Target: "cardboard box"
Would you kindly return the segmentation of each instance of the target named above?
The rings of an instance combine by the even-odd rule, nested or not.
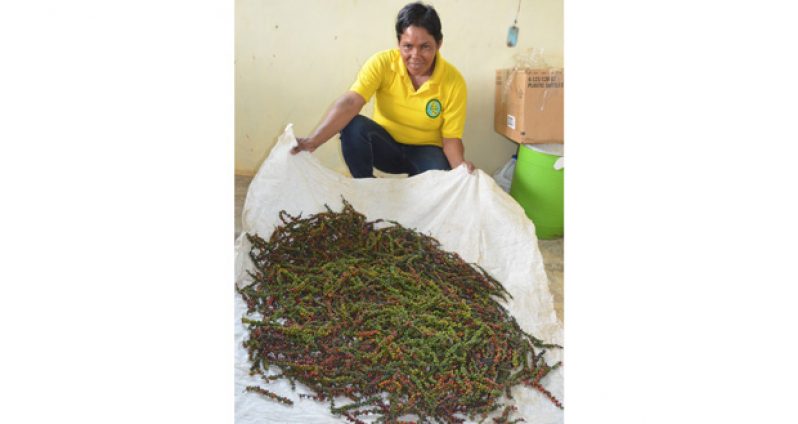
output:
[[[558,69],[503,69],[496,72],[494,122],[495,131],[520,144],[563,143],[563,69]]]

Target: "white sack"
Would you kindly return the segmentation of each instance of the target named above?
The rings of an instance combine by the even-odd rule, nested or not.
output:
[[[469,175],[464,165],[450,171],[430,171],[408,178],[351,179],[326,168],[310,153],[290,154],[290,148],[297,144],[290,123],[251,182],[243,209],[242,232],[236,242],[236,284],[240,287],[252,283],[245,270],[253,268],[248,255],[250,245],[244,233],[257,233],[266,239],[280,223],[278,213],[282,210],[305,217],[325,210],[325,203],[336,212],[342,209],[342,196],[370,220],[383,219],[396,221],[405,227],[415,229],[439,240],[443,249],[456,252],[467,262],[477,263],[504,285],[513,297],[506,306],[524,330],[546,342],[562,344],[562,328],[556,315],[533,225],[516,202],[498,186],[489,175],[479,170]],[[329,404],[299,398],[298,393],[311,393],[299,383],[295,393],[286,381],[267,383],[260,378],[248,376],[249,364],[243,343],[245,331],[240,319],[246,310],[244,302],[235,294],[235,415],[237,424],[274,423],[347,423],[345,419],[333,416],[329,410]],[[562,423],[563,413],[541,394],[527,387],[516,387],[513,391],[514,403],[519,409],[514,417],[522,417],[532,424]],[[294,401],[294,406],[287,406],[244,391],[247,385],[259,385]],[[550,373],[542,382],[563,403],[562,367]],[[548,363],[552,364],[562,359],[562,350],[555,350],[546,354]]]

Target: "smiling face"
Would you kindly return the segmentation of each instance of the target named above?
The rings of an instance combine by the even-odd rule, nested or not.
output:
[[[432,35],[424,28],[416,26],[408,26],[401,35],[399,42],[399,50],[404,63],[409,74],[414,77],[427,76],[431,75],[437,51],[439,50],[441,44],[437,43]]]

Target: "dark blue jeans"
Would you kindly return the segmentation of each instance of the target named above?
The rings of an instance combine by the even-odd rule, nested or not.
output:
[[[437,146],[417,146],[398,143],[384,128],[369,118],[358,114],[341,131],[340,135],[344,160],[354,178],[363,178],[374,177],[373,167],[390,174],[401,174],[405,173],[411,176],[430,170],[449,170],[450,166],[442,148]]]

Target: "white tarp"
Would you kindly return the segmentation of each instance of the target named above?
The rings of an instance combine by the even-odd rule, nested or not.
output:
[[[326,168],[311,154],[305,152],[292,156],[288,150],[297,143],[290,123],[251,182],[243,209],[242,232],[236,242],[236,284],[243,286],[251,282],[245,270],[252,267],[248,254],[250,246],[244,234],[248,232],[267,238],[280,223],[278,214],[282,209],[293,215],[308,216],[325,210],[325,204],[335,211],[341,210],[343,197],[370,220],[379,219],[392,220],[438,239],[443,249],[456,252],[466,261],[479,264],[502,284],[513,297],[506,306],[524,330],[546,342],[562,344],[562,327],[556,315],[533,225],[516,202],[498,186],[489,175],[479,170],[470,175],[463,165],[451,171],[430,171],[408,178],[352,179]],[[345,419],[332,416],[328,404],[299,398],[298,394],[311,392],[299,384],[293,392],[286,381],[267,383],[259,377],[249,376],[247,354],[242,345],[246,332],[240,320],[247,307],[235,293],[235,415],[237,424],[274,423],[347,423]],[[524,417],[528,423],[538,424],[563,423],[563,413],[541,394],[527,387],[516,387],[512,392],[518,411],[513,417]],[[258,385],[294,400],[294,406],[287,406],[244,391],[247,385]],[[562,366],[545,378],[542,384],[564,403]],[[549,364],[562,360],[562,350],[555,349],[546,355]]]

